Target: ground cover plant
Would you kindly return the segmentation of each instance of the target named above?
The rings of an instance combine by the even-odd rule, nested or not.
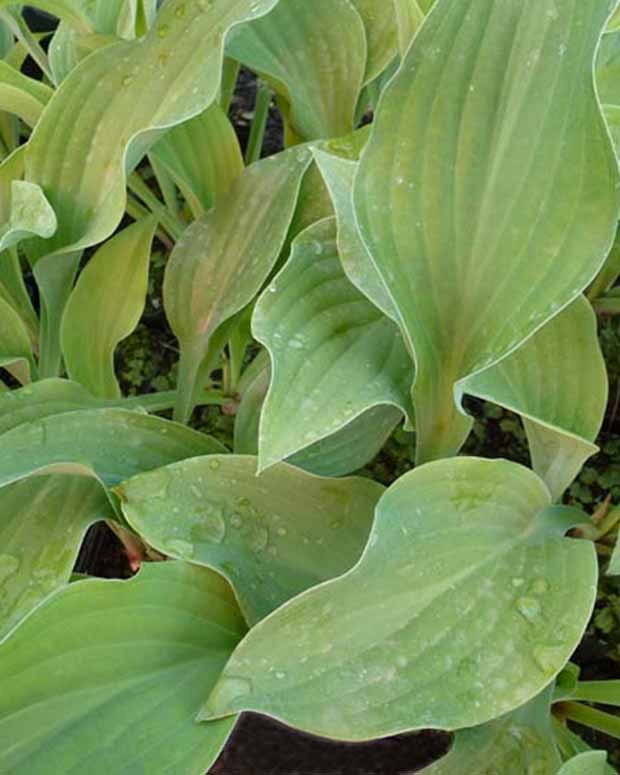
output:
[[[451,751],[424,770],[430,775],[614,773],[617,754],[607,740],[620,737],[620,680],[583,679],[574,653],[594,629],[617,645],[620,614],[611,584],[620,573],[618,448],[601,436],[610,386],[601,347],[617,334],[620,194],[620,14],[611,0],[381,0],[42,0],[34,5],[59,20],[50,37],[31,30],[18,3],[0,2],[0,367],[0,773],[205,773],[212,767],[243,711],[261,713],[322,737],[358,742],[429,728],[455,733]],[[161,303],[179,352],[173,380],[158,374],[149,391],[135,395],[116,354],[156,301],[162,275]],[[119,538],[132,577],[104,580],[75,569],[88,529],[101,522]],[[525,460],[469,454],[489,428],[473,421],[476,406],[522,430]],[[243,152],[228,112],[241,65],[260,78],[249,136]],[[284,125],[284,149],[261,155],[272,96]],[[407,448],[398,474],[382,485],[381,460],[394,442]],[[610,467],[607,481],[588,473],[599,437]],[[204,432],[203,409],[223,422],[216,435]],[[145,358],[162,357],[156,340]]]

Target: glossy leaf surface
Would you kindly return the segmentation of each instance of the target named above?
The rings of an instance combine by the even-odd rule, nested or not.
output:
[[[551,506],[550,494],[540,479],[528,469],[505,461],[459,458],[425,465],[401,477],[380,500],[371,537],[359,564],[343,576],[299,595],[254,627],[236,651],[201,714],[207,719],[249,709],[269,714],[312,733],[348,740],[363,740],[421,728],[457,729],[481,724],[517,708],[542,691],[565,664],[584,632],[596,597],[597,562],[592,544],[563,537],[567,529],[583,518],[579,512]]]

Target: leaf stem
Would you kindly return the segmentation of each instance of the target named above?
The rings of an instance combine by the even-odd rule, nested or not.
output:
[[[589,727],[596,730],[620,739],[620,717],[616,716],[610,714],[577,702],[563,702],[556,706],[556,711],[561,717]]]
[[[142,179],[137,172],[133,172],[129,177],[127,183],[129,190],[143,202],[155,216],[157,216],[161,224],[170,235],[174,241],[178,241],[186,226],[180,219],[168,210],[165,206],[155,195],[148,186]]]
[[[273,94],[271,88],[259,79],[255,104],[254,117],[246,150],[245,161],[248,166],[260,159],[261,155],[270,107]]]
[[[222,76],[219,103],[224,113],[228,113],[235,89],[240,66],[239,62],[233,59],[226,57],[224,61],[222,72]]]

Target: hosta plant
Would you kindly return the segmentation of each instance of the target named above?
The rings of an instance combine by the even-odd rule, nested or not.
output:
[[[614,143],[620,140],[620,18],[611,0],[163,0],[40,0],[36,5],[57,20],[47,37],[29,29],[19,4],[0,1],[0,362],[4,378],[0,412],[0,772],[15,775],[90,773],[206,773],[245,710],[266,714],[306,732],[353,743],[428,728],[454,732],[452,749],[426,771],[439,774],[556,775],[613,773],[605,752],[588,748],[569,721],[620,738],[618,681],[585,681],[572,661],[595,605],[600,555],[611,555],[603,571],[620,574],[620,548],[612,548],[620,515],[606,504],[593,517],[564,502],[564,494],[596,447],[607,403],[607,378],[593,310],[613,312],[619,253],[620,174]],[[122,391],[114,354],[143,316],[154,257],[164,257],[163,306],[179,352],[176,388],[132,396]],[[465,396],[499,405],[522,417],[532,465],[460,455],[472,428]],[[134,576],[110,580],[73,572],[88,528],[103,521],[121,540]],[[415,432],[415,466],[386,488],[364,470],[398,426]],[[241,65],[261,79],[245,155],[227,112]],[[202,432],[194,410],[207,405],[235,419],[227,444]],[[284,125],[284,149],[260,158],[268,107],[273,95]]]

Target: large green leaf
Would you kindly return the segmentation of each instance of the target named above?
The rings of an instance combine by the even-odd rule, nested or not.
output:
[[[213,104],[205,111],[196,117],[173,128],[151,149],[150,154],[172,177],[190,206],[196,218],[212,207],[216,199],[227,192],[244,168],[243,158],[237,137],[231,123],[218,104]]]
[[[251,625],[300,592],[350,569],[359,558],[369,536],[375,506],[383,491],[383,487],[370,480],[354,478],[336,480],[316,477],[283,463],[256,477],[256,458],[249,456],[213,456],[184,461],[134,478],[115,489],[121,498],[123,512],[131,525],[149,544],[171,556],[212,567],[227,577],[233,586],[247,620]]]
[[[424,19],[424,14],[418,4],[417,0],[393,0],[397,23],[399,50],[402,58],[404,56],[419,27]]]
[[[114,516],[108,498],[99,483],[83,476],[34,476],[0,489],[0,540],[2,548],[0,555],[0,640],[31,610],[56,589],[69,580],[85,532],[91,524]]]
[[[422,771],[426,775],[530,775],[557,775],[561,761],[553,740],[550,709],[550,691],[546,690],[536,698],[514,712],[481,726],[457,732],[454,745],[449,754]]]
[[[3,434],[0,452],[0,486],[19,480],[38,470],[72,464],[84,466],[93,471],[106,485],[113,485],[138,473],[154,469],[178,460],[199,455],[221,453],[226,451],[220,443],[210,437],[181,425],[139,412],[106,408],[70,412],[52,415],[14,427]]]
[[[113,232],[123,215],[125,203],[125,167],[132,167],[159,136],[158,130],[180,123],[203,111],[215,99],[218,90],[225,35],[235,23],[258,17],[271,9],[277,0],[237,0],[230,2],[171,0],[162,6],[154,26],[144,37],[135,41],[122,41],[94,52],[71,71],[54,94],[35,129],[26,149],[26,179],[40,185],[45,191],[58,218],[59,228],[53,240],[39,243],[33,248],[33,254],[65,253],[100,242]]]
[[[602,425],[607,402],[608,384],[605,365],[598,341],[596,316],[587,300],[581,296],[542,328],[515,352],[492,367],[462,381],[459,387],[465,392],[501,405],[523,416],[534,470],[544,479],[555,498],[559,498],[578,473],[585,460],[598,450],[594,442]]]
[[[336,222],[331,218],[319,222],[305,230],[295,241],[289,262],[262,295],[256,307],[253,320],[253,335],[267,347],[272,361],[272,380],[261,418],[259,445],[260,468],[264,469],[337,432],[372,408],[383,405],[395,424],[399,416],[389,408],[394,407],[410,415],[408,391],[411,383],[412,365],[398,329],[350,283],[342,270],[336,244]]]
[[[299,595],[254,627],[233,655],[202,713],[202,718],[219,717],[245,709],[270,714],[306,731],[341,739],[362,740],[420,728],[458,729],[480,724],[512,711],[542,691],[564,666],[583,634],[596,597],[597,563],[592,543],[564,538],[565,531],[584,516],[568,508],[551,506],[550,494],[542,481],[528,469],[505,461],[459,458],[427,464],[403,476],[381,498],[369,544],[359,563],[345,575]]]
[[[370,141],[363,152],[354,188],[354,202],[361,233],[394,304],[418,362],[414,394],[419,461],[455,454],[472,424],[453,398],[458,381],[501,360],[580,294],[596,274],[612,245],[620,203],[618,167],[593,86],[593,59],[610,7],[609,0],[509,0],[499,3],[489,0],[439,0],[410,47],[401,67],[382,97]]]
[[[226,47],[227,54],[263,74],[275,79],[281,92],[283,84],[292,108],[290,117],[294,131],[303,139],[327,138],[346,134],[352,131],[356,104],[364,81],[367,56],[366,32],[361,17],[349,0],[281,0],[271,12],[263,18],[241,26],[230,37]]]
[[[557,775],[604,775],[607,771],[607,755],[605,751],[590,751],[579,754],[564,764],[559,771]]]
[[[195,723],[196,708],[219,674],[228,655],[243,634],[244,624],[230,589],[224,580],[207,569],[173,562],[146,565],[134,579],[127,581],[88,580],[72,584],[39,607],[0,648],[0,739],[0,771],[17,775],[66,775],[83,771],[97,775],[127,775],[135,773],[181,773],[200,775],[209,769],[227,738],[234,719],[206,725]]]
[[[149,217],[125,229],[104,244],[90,260],[80,276],[64,310],[61,332],[62,350],[69,376],[80,383],[94,395],[104,398],[120,398],[120,389],[114,371],[114,352],[117,344],[134,330],[143,312],[147,290],[151,244],[157,223],[155,218]],[[89,341],[85,347],[85,336]]]
[[[167,316],[181,347],[178,390],[180,395],[175,414],[179,420],[186,421],[193,407],[192,398],[200,365],[207,353],[212,336],[219,327],[252,301],[267,278],[279,255],[294,211],[301,180],[311,161],[309,149],[294,149],[249,166],[237,180],[230,192],[219,200],[218,205],[189,227],[175,247],[167,266],[164,284],[164,301]]]

